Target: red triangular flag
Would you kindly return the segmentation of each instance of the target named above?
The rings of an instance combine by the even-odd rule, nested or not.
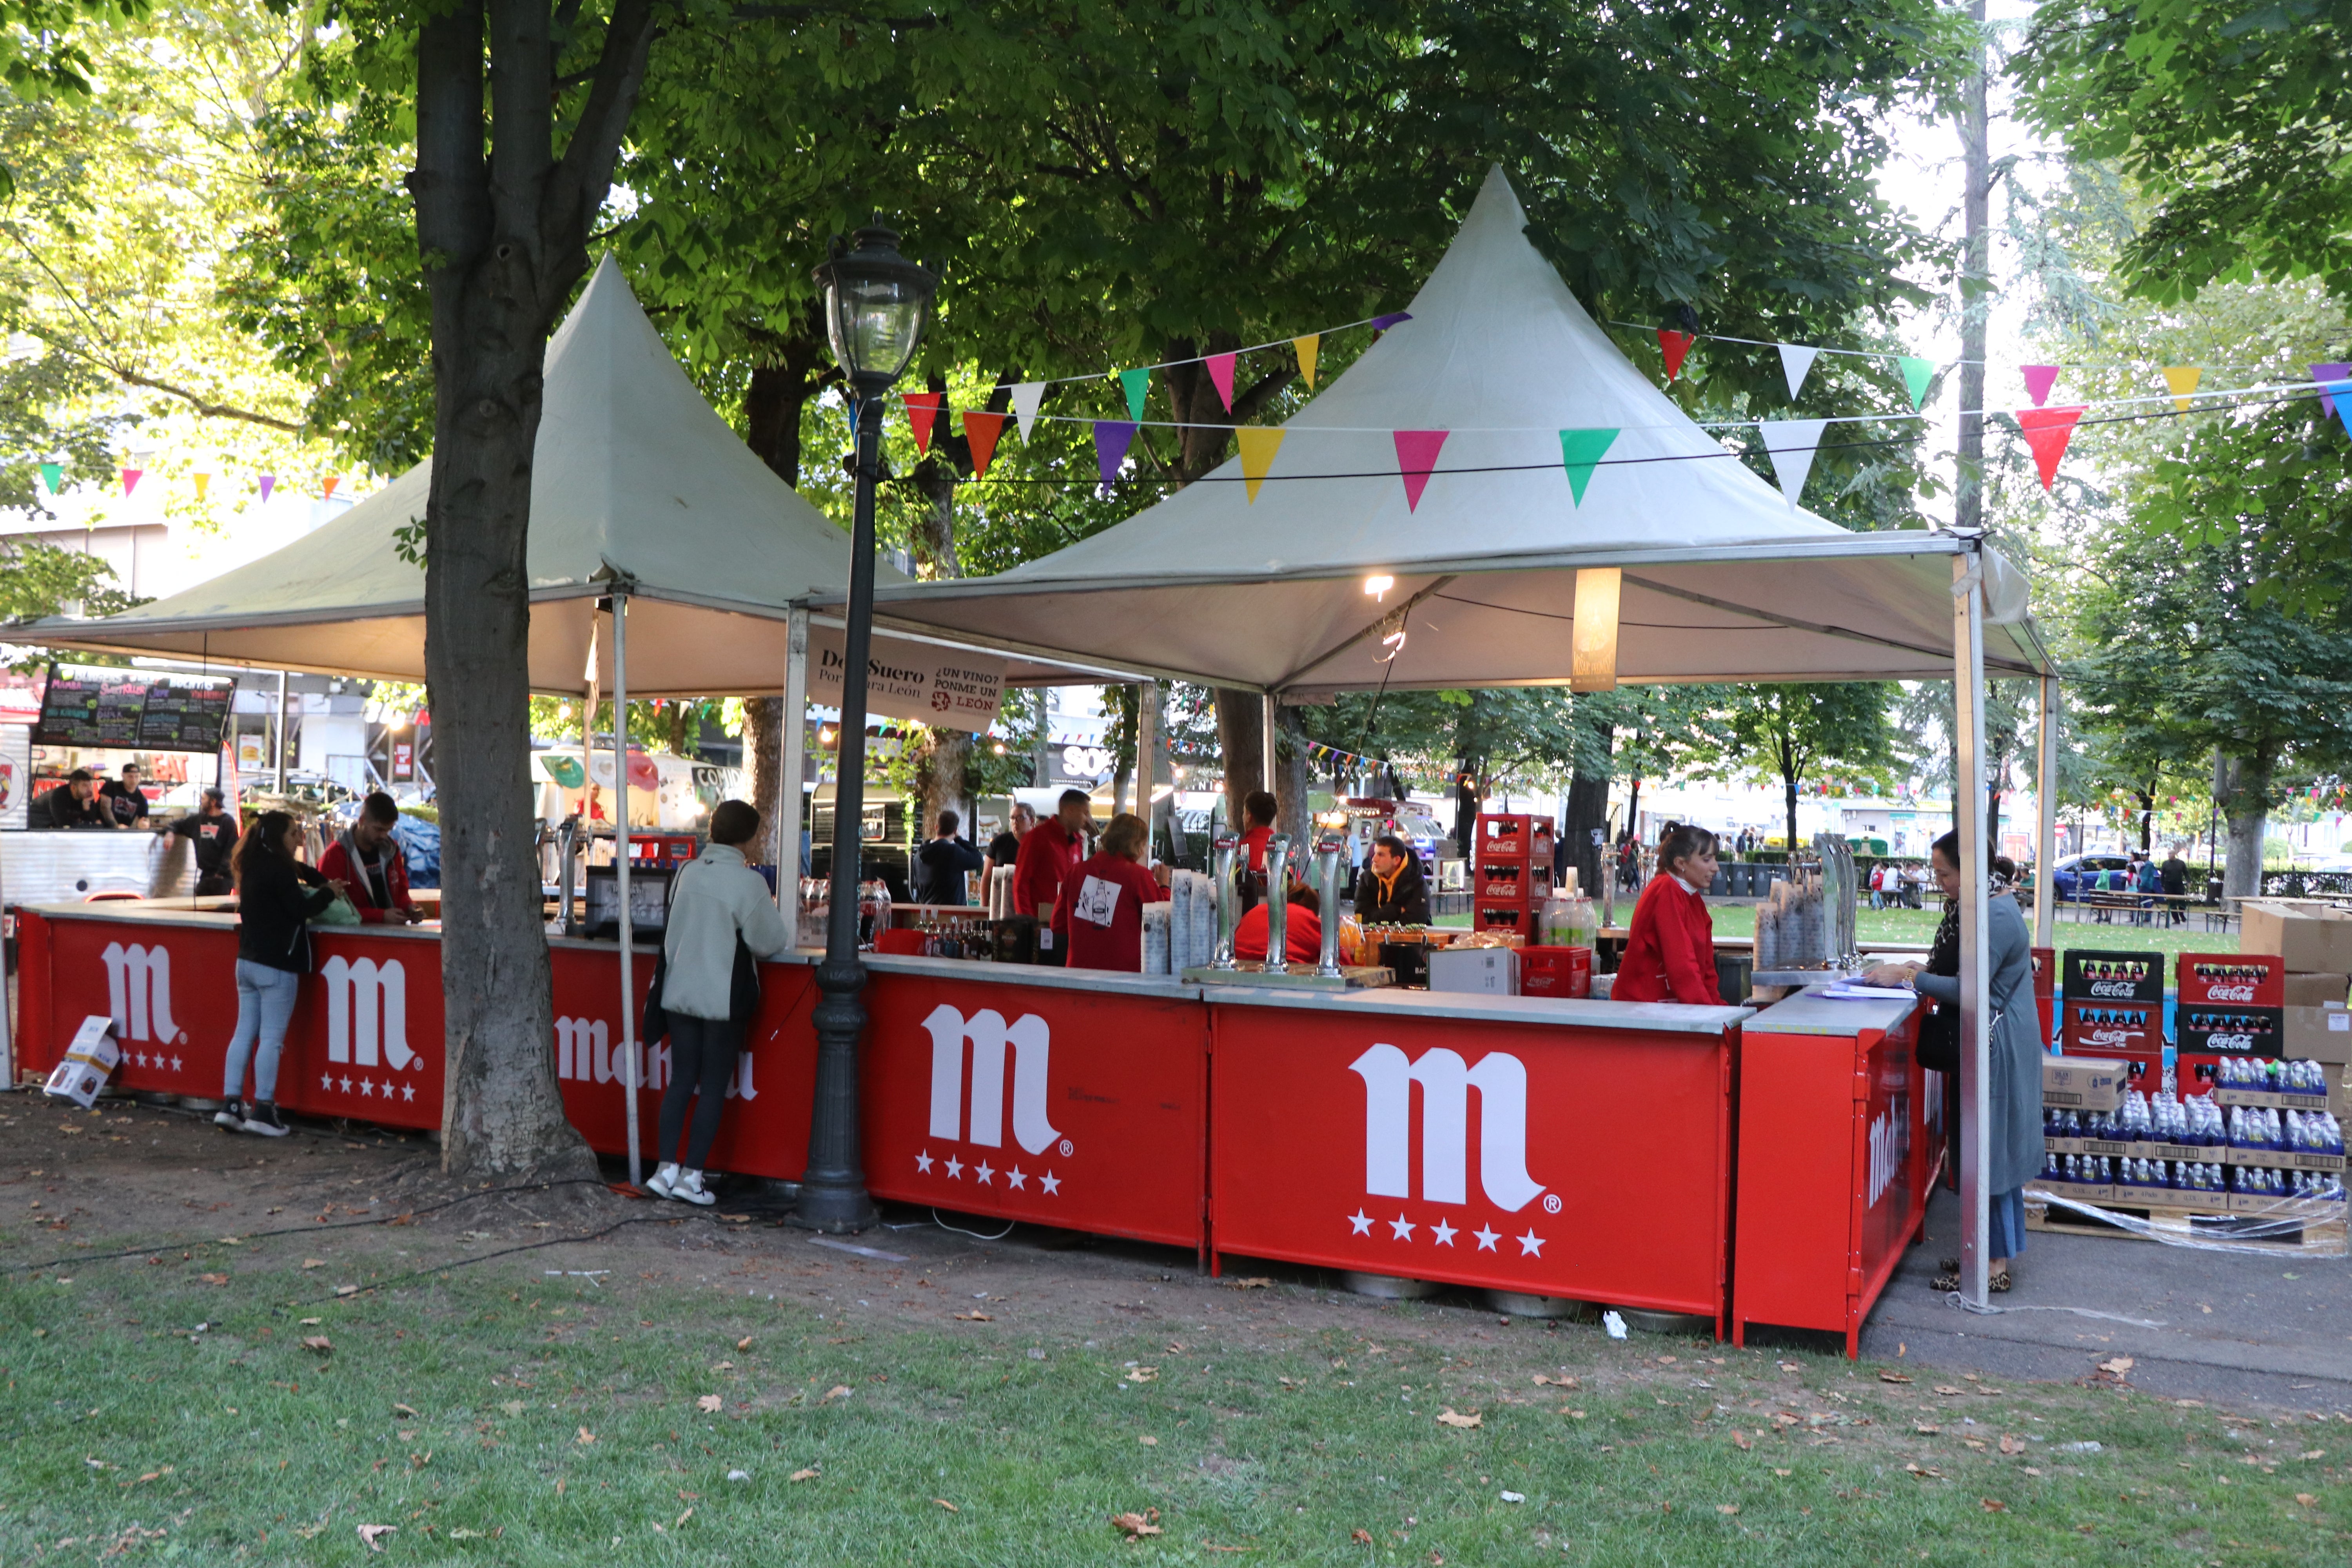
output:
[[[2034,458],[2046,492],[2052,489],[2058,466],[2070,442],[2072,433],[2086,409],[2084,405],[2017,411],[2017,418]]]
[[[1392,433],[1407,497],[1409,511],[1416,510],[1449,431],[1400,430]]]
[[[1010,415],[981,411],[965,411],[961,416],[975,478],[983,477],[992,458],[993,449]]]
[[[1670,384],[1675,379],[1690,349],[1696,342],[1696,334],[1660,328],[1657,334],[1664,359],[1665,367]]]
[[[1230,413],[1233,408],[1234,376],[1236,354],[1228,353],[1208,355],[1204,362],[1211,378],[1219,393],[1225,410]]]
[[[919,453],[926,455],[935,421],[945,406],[945,393],[925,393],[902,394]]]

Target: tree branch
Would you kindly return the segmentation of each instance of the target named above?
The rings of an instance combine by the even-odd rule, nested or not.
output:
[[[245,421],[299,436],[305,434],[302,424],[210,400],[193,391],[141,374],[121,367],[108,365],[105,370],[124,384],[155,391],[185,402],[200,416]]]
[[[584,250],[585,229],[611,185],[620,145],[638,98],[652,37],[652,0],[616,0],[587,102],[545,195],[541,210],[541,230],[568,250],[576,233]]]

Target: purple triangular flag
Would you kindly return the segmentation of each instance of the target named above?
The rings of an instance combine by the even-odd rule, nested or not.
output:
[[[2044,405],[2061,368],[2054,365],[2024,365],[2020,368],[2032,402],[2038,407]]]
[[[1388,313],[1375,318],[1369,323],[1375,331],[1384,331],[1402,322],[1412,319],[1409,312],[1399,311]]]
[[[258,477],[259,498],[265,503],[268,500],[277,481],[275,476],[266,474]]]
[[[1094,421],[1093,433],[1097,453],[1102,494],[1108,498],[1115,479],[1125,458],[1139,426],[1135,422],[1106,421]]]
[[[2352,363],[2312,363],[2309,367],[2313,379],[2321,384],[2320,401],[2327,414],[2334,416],[2338,412],[2331,394],[2330,384],[2347,379],[2347,374],[2352,374]]]

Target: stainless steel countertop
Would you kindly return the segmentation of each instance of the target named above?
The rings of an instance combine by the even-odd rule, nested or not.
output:
[[[1851,1038],[1865,1028],[1890,1031],[1898,1026],[1915,1012],[1920,1004],[1915,997],[1899,1000],[1833,1000],[1819,994],[1826,987],[1816,985],[1760,1011],[1744,1026],[1746,1032],[1759,1034],[1794,1034]]]

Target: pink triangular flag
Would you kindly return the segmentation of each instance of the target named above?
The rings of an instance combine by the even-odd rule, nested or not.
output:
[[[1392,433],[1410,510],[1415,510],[1449,433],[1444,430],[1400,430]]]
[[[143,475],[143,469],[126,468],[121,471],[121,477],[124,493],[127,498],[132,493],[137,483]]]
[[[2058,465],[2066,450],[2074,429],[2085,411],[2086,405],[2071,405],[2053,408],[2042,408],[2017,411],[2019,423],[2035,459],[2045,491],[2052,489]]]
[[[1204,363],[1213,382],[1219,393],[1224,408],[1229,413],[1233,410],[1234,376],[1236,355],[1231,352],[1206,356]]]
[[[276,483],[276,476],[264,474],[258,478],[259,496],[261,500],[266,503],[269,499]]]
[[[2026,365],[2020,368],[2030,397],[2036,407],[2044,405],[2061,368],[2054,365]]]

